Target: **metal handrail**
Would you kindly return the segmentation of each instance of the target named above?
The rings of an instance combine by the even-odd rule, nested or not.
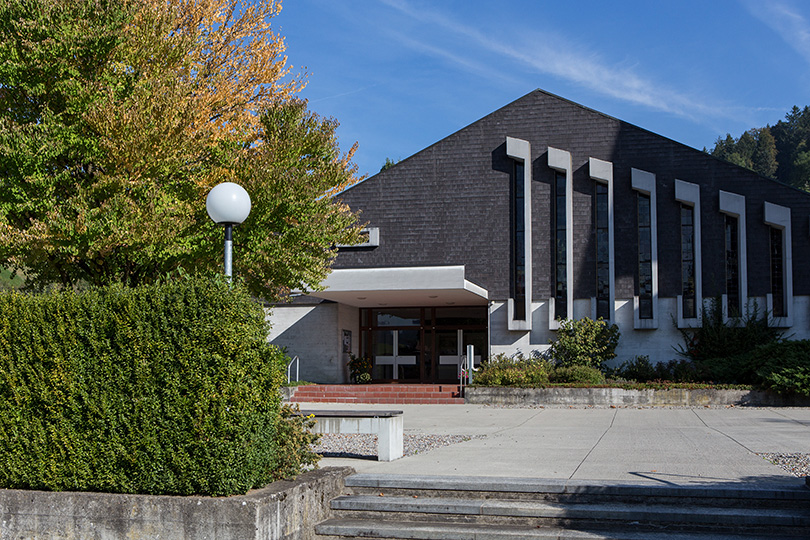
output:
[[[287,381],[288,385],[291,381],[291,368],[293,363],[297,364],[296,365],[296,376],[295,380],[298,381],[299,379],[299,373],[300,363],[298,354],[291,359],[287,365]]]
[[[467,354],[461,356],[461,361],[459,365],[459,386],[463,396],[464,386],[469,386],[473,381],[473,372],[478,370],[474,366],[474,345],[467,345]]]

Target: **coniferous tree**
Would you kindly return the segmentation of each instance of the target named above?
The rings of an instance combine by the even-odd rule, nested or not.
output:
[[[715,156],[740,166],[748,168],[766,177],[775,179],[801,189],[810,190],[810,107],[800,109],[794,106],[784,119],[771,126],[748,130],[737,139],[728,134],[717,139],[710,153]]]

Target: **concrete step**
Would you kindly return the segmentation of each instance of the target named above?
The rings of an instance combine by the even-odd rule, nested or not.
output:
[[[810,491],[799,478],[796,483],[701,485],[620,484],[523,478],[356,474],[345,478],[346,494],[331,500],[331,519],[315,528],[325,537],[444,539],[569,538],[651,539],[670,540],[685,538],[810,538]]]
[[[610,527],[619,524],[636,523],[681,529],[711,526],[716,530],[721,527],[729,530],[746,529],[791,528],[810,531],[810,509],[744,508],[729,508],[689,505],[598,503],[573,504],[551,503],[533,501],[463,498],[375,496],[371,495],[340,496],[331,502],[335,517],[358,518],[375,521],[386,521],[394,514],[408,514],[402,518],[414,521],[431,520],[441,515],[443,520],[455,522],[523,525],[564,525],[585,523]]]
[[[347,538],[386,539],[451,540],[514,540],[518,539],[533,540],[750,540],[766,538],[776,540],[793,540],[806,539],[808,535],[788,536],[773,534],[761,535],[688,532],[634,530],[630,527],[624,530],[595,530],[549,527],[531,527],[431,522],[416,522],[389,520],[382,522],[342,519],[330,519],[316,526],[316,532],[319,536],[319,540],[338,540]]]
[[[608,482],[526,478],[441,476],[425,475],[396,475],[367,473],[352,475],[346,478],[346,486],[354,494],[386,495],[391,496],[452,497],[508,500],[512,499],[570,503],[590,503],[601,502],[639,504],[660,504],[703,505],[719,507],[734,507],[789,508],[810,509],[810,490],[798,477],[794,483],[766,483],[688,485],[632,484],[619,484]]]

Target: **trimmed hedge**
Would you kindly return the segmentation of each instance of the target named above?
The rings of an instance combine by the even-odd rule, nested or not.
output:
[[[0,292],[0,487],[10,488],[158,494],[201,494],[217,496],[240,493],[293,473],[314,461],[300,419],[281,414],[279,387],[283,380],[283,352],[268,344],[264,310],[241,288],[201,277],[132,288],[116,286],[79,293],[68,291],[34,295]]]

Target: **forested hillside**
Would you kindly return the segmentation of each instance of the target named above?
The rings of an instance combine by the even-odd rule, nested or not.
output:
[[[802,109],[795,106],[785,117],[774,125],[751,129],[736,138],[727,133],[725,138],[719,137],[710,153],[715,156],[752,170],[762,175],[810,192],[810,107],[806,106]]]

